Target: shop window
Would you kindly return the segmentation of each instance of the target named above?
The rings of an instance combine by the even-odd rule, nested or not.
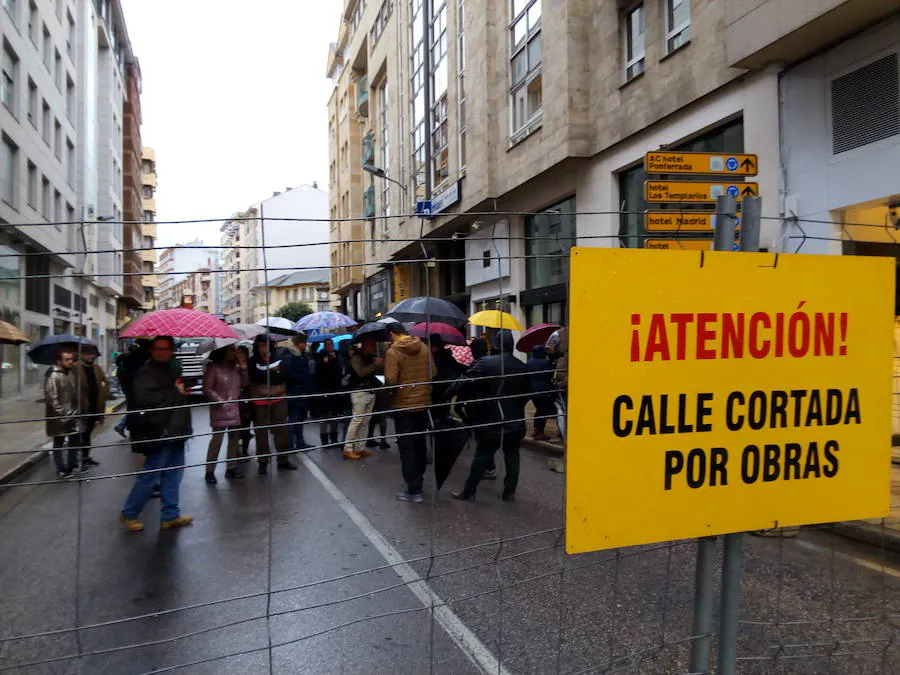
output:
[[[525,221],[526,283],[528,290],[565,283],[568,279],[567,266],[569,249],[575,244],[576,230],[576,220],[575,215],[576,203],[573,197],[532,216],[528,216]]]

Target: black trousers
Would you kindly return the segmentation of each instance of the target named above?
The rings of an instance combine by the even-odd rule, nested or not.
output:
[[[401,461],[402,472],[404,480],[407,484],[407,491],[411,494],[421,494],[423,490],[423,480],[427,465],[427,443],[428,417],[424,410],[397,412],[393,414],[396,432],[398,436],[398,445]]]
[[[542,433],[544,432],[548,419],[554,419],[556,416],[555,396],[546,394],[533,397],[532,400],[535,406],[534,428],[535,432]]]
[[[81,456],[82,460],[89,458],[91,449],[91,439],[92,433],[98,421],[97,419],[91,416],[87,416],[81,420],[82,430],[80,441],[81,449]]]
[[[524,437],[524,432],[501,432],[492,428],[490,431],[476,431],[476,450],[465,486],[465,493],[474,494],[486,470],[494,467],[494,455],[498,449],[502,449],[505,463],[504,491],[510,493],[515,492],[517,486],[520,468],[520,445]]]
[[[74,434],[52,437],[52,443],[53,449],[52,453],[56,466],[58,472],[64,473],[68,473],[75,469],[78,463],[77,448],[81,443],[82,437],[80,433],[72,433]]]

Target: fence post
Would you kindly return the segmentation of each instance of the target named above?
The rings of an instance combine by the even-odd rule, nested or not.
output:
[[[736,644],[738,632],[741,585],[741,574],[743,533],[726,534],[724,543],[718,655],[718,674],[723,675],[734,675],[736,667]],[[761,219],[761,197],[748,197],[743,201],[741,221],[740,248],[741,252],[755,252],[759,250]]]
[[[703,537],[698,540],[695,576],[695,586],[692,633],[694,637],[691,648],[690,673],[707,673],[709,669],[710,638],[712,629],[715,570],[716,537]],[[735,237],[737,201],[735,197],[724,195],[717,198],[715,235],[713,249],[719,251],[733,251]]]

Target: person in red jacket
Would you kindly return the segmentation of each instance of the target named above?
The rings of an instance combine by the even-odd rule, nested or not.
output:
[[[232,345],[212,352],[204,374],[203,383],[203,391],[206,398],[210,402],[209,413],[212,432],[208,448],[205,481],[209,484],[216,484],[215,467],[221,448],[223,437],[227,435],[227,468],[225,474],[226,479],[235,479],[244,478],[237,465],[242,420],[239,401],[243,387],[247,387],[248,379],[246,365],[239,361],[236,350]]]

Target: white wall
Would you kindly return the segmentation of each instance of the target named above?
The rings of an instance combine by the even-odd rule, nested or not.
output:
[[[763,220],[761,247],[780,251],[780,215],[778,79],[776,74],[758,73],[748,75],[637,134],[599,155],[581,177],[576,190],[578,212],[615,212],[609,215],[578,215],[576,228],[579,237],[602,236],[607,238],[579,240],[579,246],[618,247],[619,218],[614,213],[621,208],[617,173],[643,161],[644,153],[698,134],[738,115],[743,115],[745,152],[759,154],[759,176],[750,180],[758,181],[763,202],[763,216],[774,220]]]
[[[870,30],[786,71],[781,80],[783,146],[782,155],[785,171],[786,202],[800,219],[827,221],[823,223],[801,223],[807,236],[840,239],[840,226],[829,224],[840,220],[840,212],[850,206],[875,202],[900,193],[900,135],[833,156],[830,111],[830,81],[900,49],[900,16],[895,16]],[[807,253],[841,253],[840,241],[829,242],[806,240],[801,251]],[[796,250],[802,240],[800,230],[792,228],[789,250]]]
[[[510,272],[509,249],[509,224],[507,220],[502,220],[495,223],[486,224],[465,239],[465,282],[467,287],[473,287],[503,278],[504,291],[509,292],[509,276]],[[475,290],[471,291],[474,300],[498,295],[499,282],[491,284],[495,291],[476,297]],[[484,252],[490,252],[490,264],[485,268],[483,261]]]
[[[295,271],[313,268],[325,269],[330,265],[328,209],[328,192],[304,184],[260,203],[265,222],[266,266],[269,270],[269,279]],[[290,248],[276,248],[280,246],[294,244],[319,244],[307,246],[294,246]],[[259,272],[257,285],[263,284],[263,273]],[[261,253],[256,260],[262,268]],[[307,219],[320,219],[315,222]],[[282,220],[278,219],[300,219],[296,220]]]

